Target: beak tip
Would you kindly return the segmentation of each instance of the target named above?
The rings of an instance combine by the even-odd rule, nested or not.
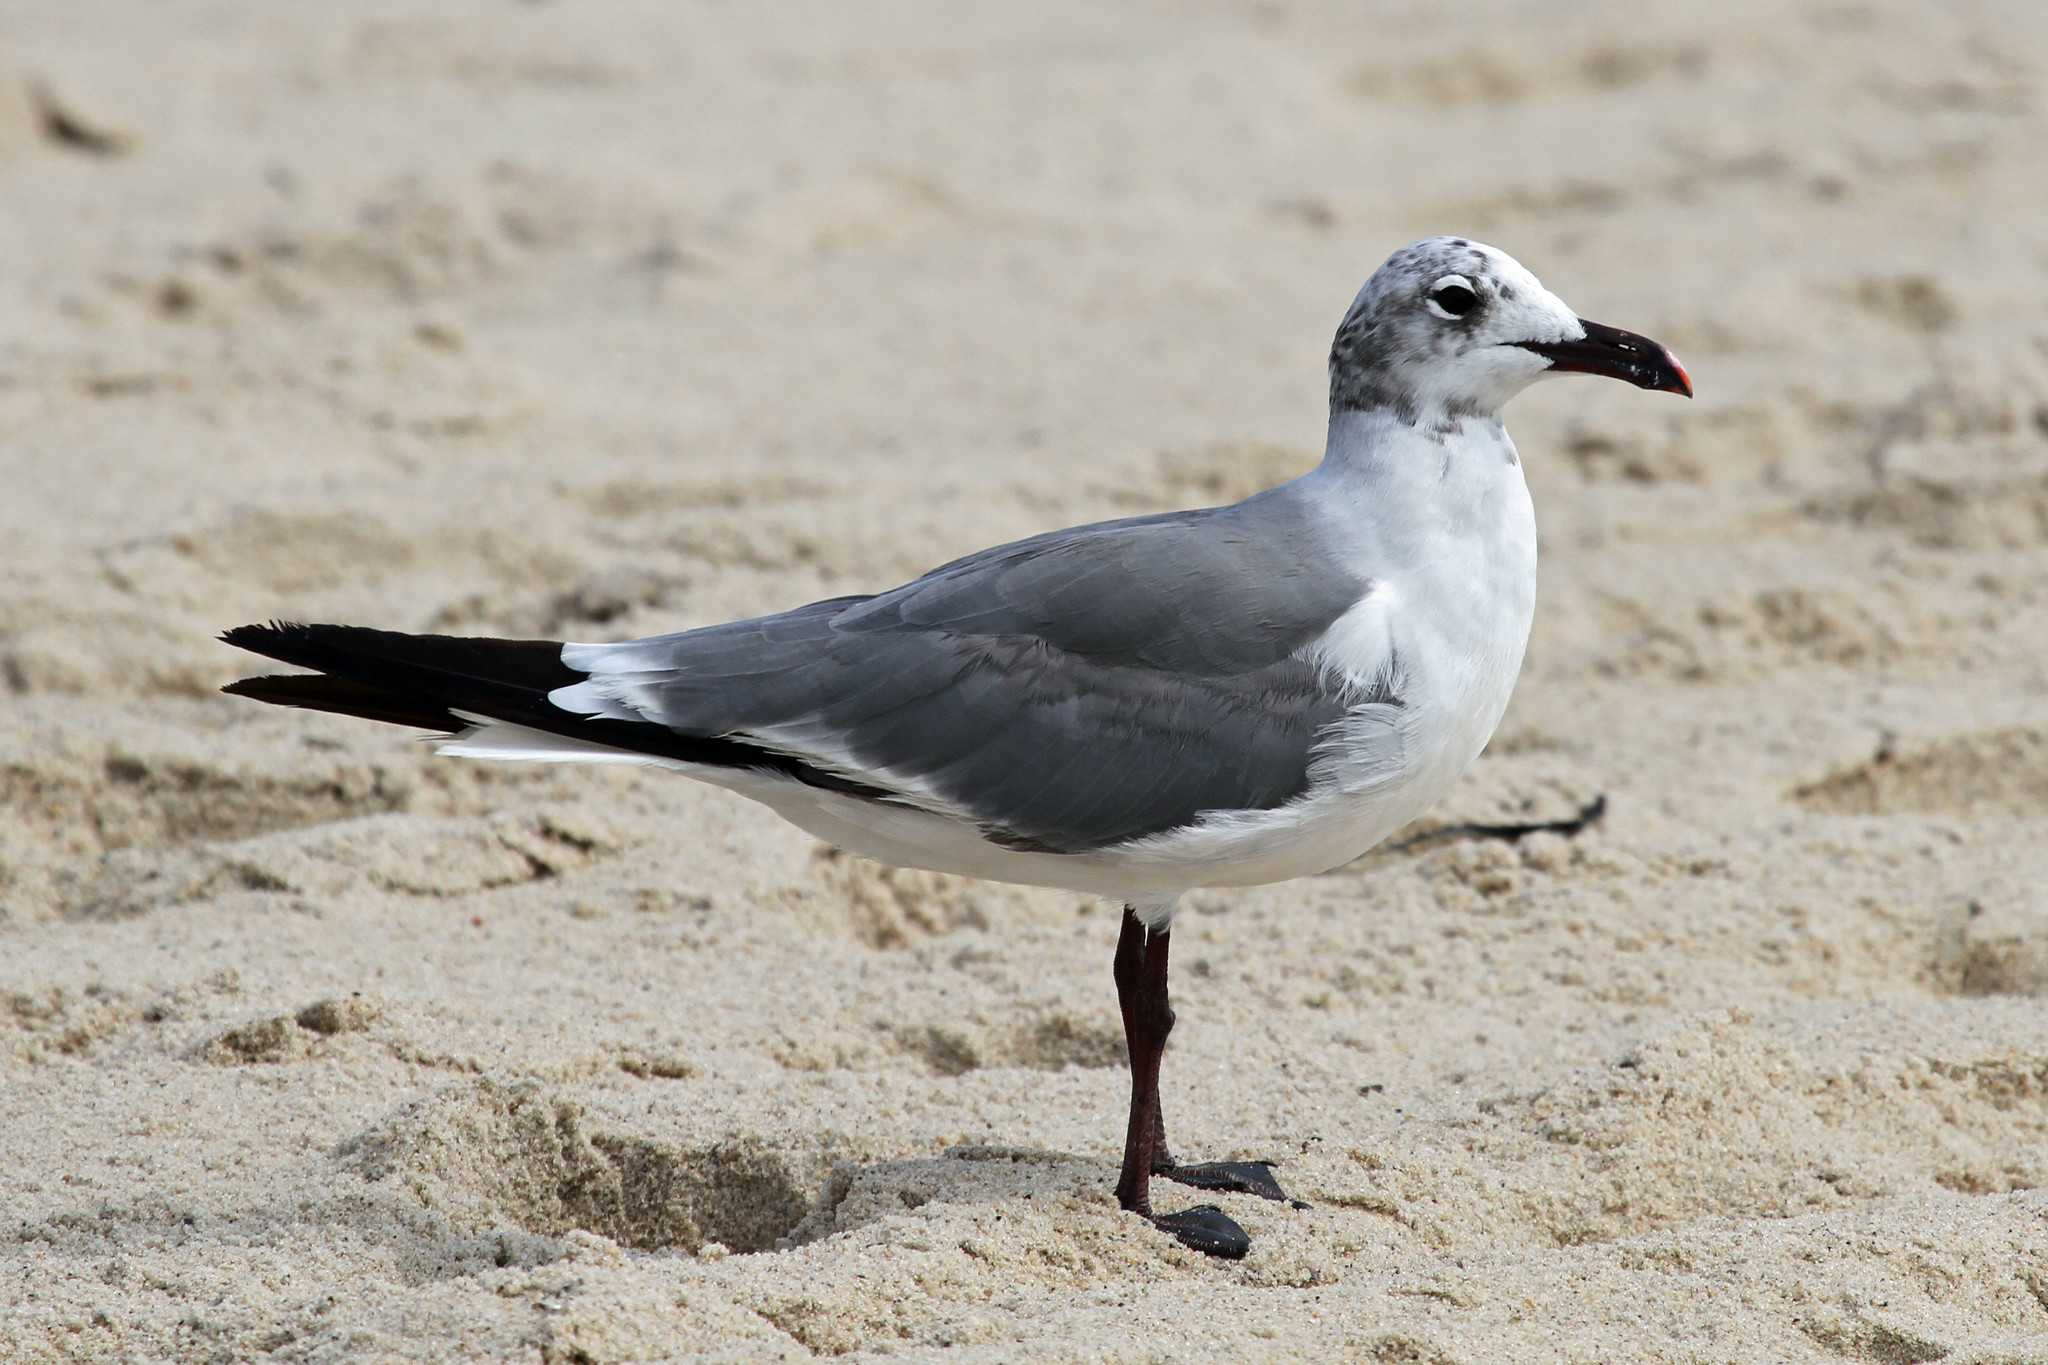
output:
[[[1671,371],[1670,381],[1662,386],[1662,391],[1673,393],[1690,399],[1695,396],[1692,382],[1686,369],[1667,348],[1663,353]]]

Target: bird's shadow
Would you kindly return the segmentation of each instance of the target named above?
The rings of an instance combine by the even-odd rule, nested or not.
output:
[[[776,1244],[778,1250],[793,1248],[933,1204],[985,1205],[1006,1199],[1113,1205],[1114,1167],[1105,1161],[1037,1148],[970,1144],[952,1147],[938,1157],[905,1159],[866,1164],[845,1163],[835,1168],[808,1215]]]

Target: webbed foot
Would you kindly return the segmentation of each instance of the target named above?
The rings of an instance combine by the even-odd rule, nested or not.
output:
[[[1248,1254],[1251,1244],[1249,1236],[1240,1225],[1215,1206],[1195,1206],[1177,1214],[1151,1216],[1152,1223],[1161,1230],[1171,1234],[1187,1247],[1219,1259],[1240,1260]]]
[[[1274,1179],[1271,1162],[1209,1162],[1187,1165],[1174,1165],[1155,1168],[1153,1174],[1193,1188],[1218,1192],[1250,1194],[1277,1202],[1291,1203],[1298,1207],[1308,1207],[1300,1201],[1290,1199]]]

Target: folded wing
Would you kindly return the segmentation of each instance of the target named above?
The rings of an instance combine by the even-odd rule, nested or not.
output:
[[[1319,740],[1358,698],[1304,655],[1367,586],[1317,561],[1312,534],[1287,502],[1260,498],[1241,505],[1081,527],[986,551],[880,596],[820,603],[788,613],[619,645],[566,645],[561,660],[588,680],[553,692],[554,704],[586,716],[644,720],[683,734],[726,737],[981,825],[986,836],[1009,847],[1078,853],[1177,828],[1213,811],[1270,809],[1304,793]]]

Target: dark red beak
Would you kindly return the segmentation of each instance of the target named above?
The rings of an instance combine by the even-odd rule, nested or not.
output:
[[[1620,379],[1647,390],[1670,392],[1691,398],[1693,391],[1687,372],[1667,348],[1645,337],[1624,330],[1580,319],[1586,335],[1582,340],[1516,343],[1522,348],[1548,358],[1556,371],[1583,372]]]

